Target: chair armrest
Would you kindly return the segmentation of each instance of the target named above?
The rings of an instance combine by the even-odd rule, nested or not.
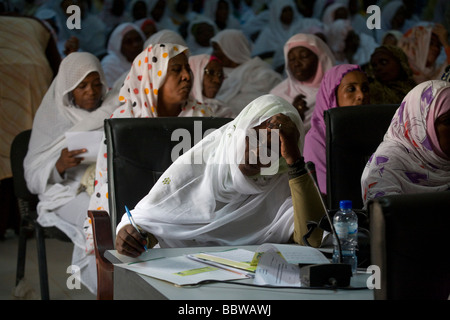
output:
[[[88,215],[91,220],[94,242],[97,270],[97,300],[113,300],[113,264],[107,260],[104,256],[105,251],[114,249],[113,239],[110,219],[109,214],[105,211],[88,210]]]

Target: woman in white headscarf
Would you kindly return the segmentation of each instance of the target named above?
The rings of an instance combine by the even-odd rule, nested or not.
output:
[[[194,79],[193,86],[191,93],[196,100],[208,106],[216,117],[229,117],[234,119],[235,115],[231,109],[215,98],[224,80],[224,75],[222,63],[217,57],[207,54],[201,54],[199,55],[194,55],[189,57],[189,63],[192,70]]]
[[[109,39],[107,48],[108,54],[103,58],[101,62],[109,88],[111,88],[116,80],[125,72],[129,70],[134,59],[142,50],[145,39],[145,36],[138,26],[133,23],[126,22],[119,25],[113,30]]]
[[[295,106],[301,113],[305,128],[305,132],[309,131],[311,116],[315,106],[316,96],[320,86],[323,76],[335,63],[335,58],[328,46],[317,36],[310,34],[302,34],[300,33],[290,38],[284,46],[285,67],[287,78],[269,92],[284,98]]]
[[[304,134],[302,122],[295,108],[282,98],[272,95],[263,95],[250,103],[234,120],[211,133],[173,163],[144,198],[136,206],[131,212],[137,225],[157,239],[161,247],[171,247],[262,244],[266,242],[279,243],[287,243],[292,241],[301,242],[301,232],[297,223],[301,214],[310,215],[310,220],[316,220],[324,212],[320,209],[320,197],[309,174],[304,171],[304,163],[301,156]],[[136,257],[142,252],[145,241],[129,223],[125,213],[117,228],[116,246],[119,252]],[[255,131],[259,132],[259,147],[275,155],[265,166],[251,157],[256,147],[255,140],[249,137],[257,138]],[[298,203],[291,198],[291,187],[296,182],[304,187],[302,196],[297,192],[292,192],[294,196],[309,204],[309,210],[295,210]],[[193,160],[199,154],[203,156],[203,162],[194,164]]]
[[[240,24],[238,19],[234,17],[233,12],[233,6],[230,0],[210,0],[204,1],[203,8],[203,15],[209,19],[215,22],[219,30],[232,29],[240,29]]]
[[[193,19],[191,20],[187,27],[187,33],[186,42],[192,55],[195,55],[209,53],[211,52],[210,39],[218,32],[218,28],[212,20],[202,15],[198,15]]]
[[[113,112],[112,118],[133,118],[185,116],[212,116],[209,108],[189,96],[192,88],[192,73],[188,61],[188,48],[177,44],[163,43],[165,44],[151,44],[142,51],[135,59],[118,95],[117,109]],[[102,144],[98,154],[95,181],[95,189],[90,202],[89,208],[95,210],[109,210],[108,197],[106,145]]]
[[[254,44],[252,50],[252,56],[265,56],[264,54],[271,53],[270,57],[273,57],[278,51],[282,52],[284,44],[293,35],[293,31],[299,16],[299,15],[293,0],[281,0],[279,1],[272,1],[270,5],[270,13],[269,22],[259,35]],[[279,65],[274,65],[274,69]]]
[[[89,53],[81,53],[75,52],[63,59],[57,75],[43,99],[34,119],[28,152],[24,161],[25,177],[29,190],[39,196],[39,202],[37,207],[38,221],[43,227],[56,226],[67,234],[74,244],[72,264],[81,267],[81,280],[91,292],[96,292],[96,281],[95,256],[87,255],[85,237],[83,229],[89,202],[89,183],[83,183],[82,178],[88,176],[92,167],[82,161],[84,150],[68,151],[65,136],[65,132],[103,130],[103,120],[110,116],[113,110],[111,106],[102,102],[107,92],[107,86],[100,63],[96,57]]]
[[[249,103],[259,96],[269,93],[271,89],[282,81],[281,75],[272,69],[270,65],[258,57],[251,58],[251,45],[241,30],[222,30],[210,40],[213,48],[213,55],[219,58],[223,63],[226,77],[218,94],[217,99],[221,100],[237,114]]]

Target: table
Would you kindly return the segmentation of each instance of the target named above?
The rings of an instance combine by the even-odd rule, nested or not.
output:
[[[229,283],[215,283],[184,287],[178,287],[170,283],[114,266],[114,299],[121,300],[127,299],[138,300],[142,299],[171,300],[374,300],[373,291],[369,289],[353,290],[327,290],[288,288],[275,288],[255,287]],[[223,250],[228,247],[219,247],[162,248],[152,249],[142,255],[141,259],[164,257],[170,257],[205,251]],[[114,264],[131,262],[138,260],[120,254],[115,250],[110,250],[105,252],[105,257]],[[367,279],[370,275],[365,273],[356,273],[351,280],[351,287],[365,287]],[[238,246],[241,248],[254,251],[258,246]],[[252,283],[253,279],[238,280],[238,281]]]

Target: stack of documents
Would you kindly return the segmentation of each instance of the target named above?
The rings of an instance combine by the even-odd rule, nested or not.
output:
[[[224,281],[254,278],[254,284],[281,286],[300,286],[300,280],[299,265],[329,263],[328,259],[318,250],[314,248],[296,245],[272,244],[262,244],[255,252],[240,248],[234,248],[221,251],[203,252],[175,257],[159,258],[136,262],[117,264],[115,265],[141,274],[167,281],[179,286],[192,285],[207,281]]]

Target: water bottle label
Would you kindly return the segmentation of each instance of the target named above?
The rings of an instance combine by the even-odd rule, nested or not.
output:
[[[357,232],[357,224],[355,224],[335,223],[334,228],[335,226],[336,233],[337,233],[339,238],[346,238],[348,234],[349,235],[355,235]]]

